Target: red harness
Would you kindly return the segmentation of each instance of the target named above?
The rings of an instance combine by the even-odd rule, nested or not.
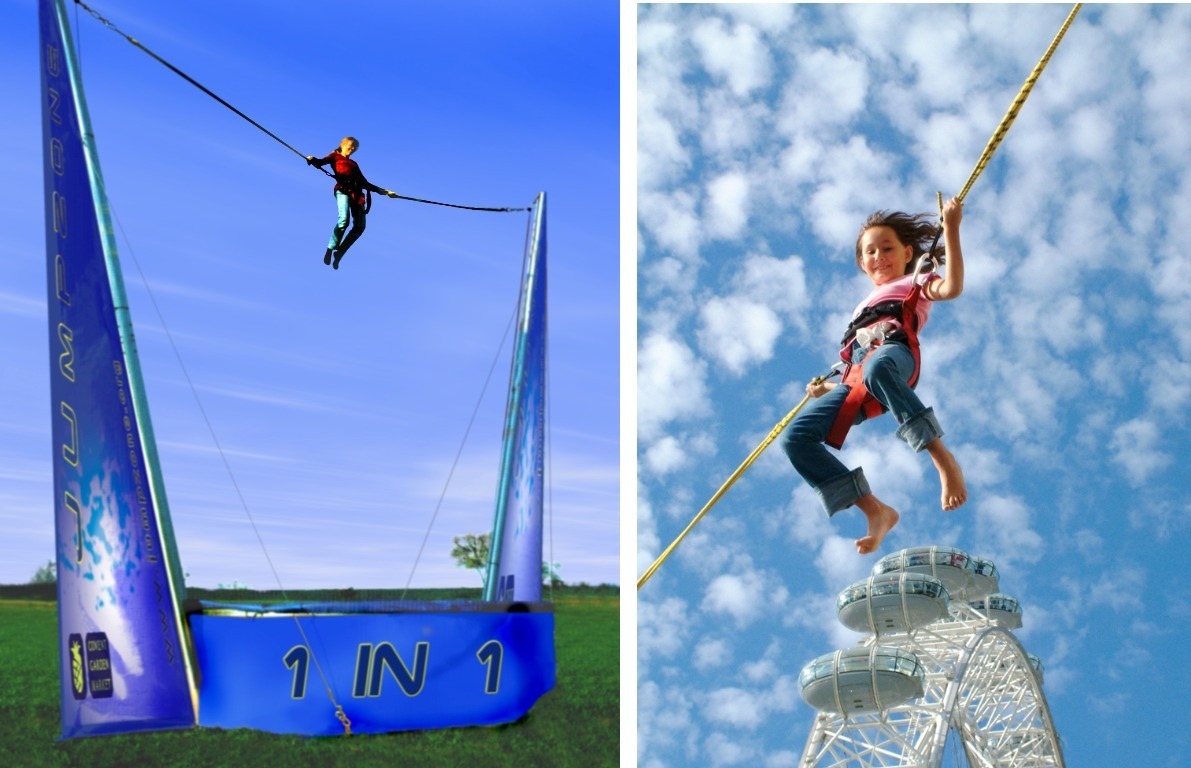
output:
[[[863,378],[863,361],[859,364],[851,363],[851,346],[859,329],[870,325],[882,318],[894,318],[901,321],[901,331],[892,336],[891,340],[903,342],[911,351],[914,362],[914,369],[908,383],[911,388],[916,386],[920,371],[920,356],[916,307],[922,292],[922,286],[915,281],[909,294],[900,304],[900,313],[894,301],[870,309],[869,317],[860,322],[854,321],[845,334],[840,355],[848,365],[841,380],[850,390],[833,423],[824,442],[839,450],[862,408],[866,418],[873,418],[885,412],[885,408],[866,388]],[[873,343],[874,348],[884,342],[878,340]]]

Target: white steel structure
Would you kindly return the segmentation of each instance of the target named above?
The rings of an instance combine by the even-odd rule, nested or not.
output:
[[[959,763],[976,768],[1064,768],[1061,746],[1042,690],[1041,663],[1027,654],[1011,630],[1021,626],[1021,611],[1015,599],[996,593],[996,569],[990,561],[971,558],[963,551],[938,547],[908,549],[879,561],[872,577],[846,588],[837,601],[842,622],[855,629],[862,622],[870,633],[857,648],[825,655],[807,665],[800,676],[804,699],[818,710],[798,768],[859,767],[942,767],[945,750]],[[931,602],[944,605],[941,618],[925,607]],[[907,699],[904,693],[921,683],[921,695]]]

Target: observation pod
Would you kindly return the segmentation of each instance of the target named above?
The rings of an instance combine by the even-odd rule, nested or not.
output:
[[[971,607],[987,616],[991,620],[1000,626],[1016,629],[1022,627],[1022,609],[1019,602],[1011,596],[1001,593],[995,593],[986,597],[968,602]]]
[[[1033,654],[1027,654],[1027,658],[1038,682],[1041,685],[1044,681],[1044,673],[1043,664],[1040,658]]]
[[[990,560],[980,557],[972,557],[973,571],[973,581],[966,594],[968,599],[976,599],[985,597],[999,590],[999,573],[994,563]]]
[[[972,559],[966,552],[954,548],[931,546],[908,548],[887,556],[878,561],[872,572],[874,576],[897,571],[905,571],[928,574],[942,581],[948,592],[953,595],[972,586],[974,569]]]
[[[840,593],[837,599],[837,611],[841,623],[853,630],[877,635],[904,633],[948,617],[949,595],[942,581],[932,575],[902,571],[894,571],[855,582]]]
[[[846,715],[884,710],[922,696],[924,688],[925,672],[916,655],[908,651],[889,646],[874,645],[870,647],[855,647],[823,655],[805,666],[799,676],[801,695],[808,704],[818,710],[841,713]]]

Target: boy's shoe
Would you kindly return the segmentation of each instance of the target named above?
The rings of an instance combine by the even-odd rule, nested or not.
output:
[[[332,263],[333,268],[337,270],[339,268],[339,264],[342,257],[342,253],[336,252]]]
[[[324,264],[331,264],[334,252],[334,249],[328,248],[325,253],[324,258]]]

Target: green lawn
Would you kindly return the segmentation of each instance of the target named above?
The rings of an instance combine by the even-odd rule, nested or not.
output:
[[[594,767],[619,765],[619,599],[595,597],[579,598],[556,597],[557,683],[522,720],[506,726],[344,737],[307,738],[241,730],[202,729],[57,741],[60,734],[56,605],[50,602],[0,599],[0,739],[4,764],[16,768],[83,766],[90,768],[210,767],[337,766],[356,768],[404,766],[507,766]]]

